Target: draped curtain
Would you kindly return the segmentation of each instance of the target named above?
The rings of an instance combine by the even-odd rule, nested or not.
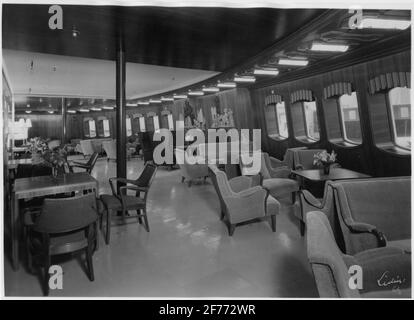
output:
[[[350,95],[352,94],[352,84],[348,82],[338,82],[330,85],[324,88],[323,91],[324,99],[328,99],[332,97],[337,97],[345,94]]]
[[[392,72],[388,73],[382,74],[370,79],[368,82],[369,94],[375,94],[382,91],[391,89],[397,87],[404,87],[411,88],[411,72]]]
[[[311,90],[306,90],[302,89],[304,90],[298,90],[291,93],[291,102],[292,104],[299,101],[314,101],[314,99],[313,94]]]
[[[282,96],[273,94],[265,97],[265,105],[281,103],[283,100]]]

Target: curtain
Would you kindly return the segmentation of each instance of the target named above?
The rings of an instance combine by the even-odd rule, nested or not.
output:
[[[328,99],[328,98],[340,96],[344,94],[351,95],[352,93],[352,87],[351,83],[347,82],[337,82],[325,87],[323,91],[324,99]]]
[[[411,72],[393,72],[389,73],[382,74],[370,79],[368,82],[369,93],[374,94],[382,91],[391,89],[397,87],[404,87],[411,88]]]
[[[311,90],[306,90],[302,89],[304,90],[298,90],[291,93],[291,102],[292,104],[299,101],[314,101],[313,94]]]

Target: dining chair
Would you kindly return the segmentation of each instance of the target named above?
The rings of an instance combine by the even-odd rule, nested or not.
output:
[[[91,173],[95,165],[99,155],[97,152],[94,152],[86,163],[83,162],[73,161],[69,164],[69,169],[72,174],[73,172],[73,168],[75,167],[83,169],[85,169],[88,174],[92,174]]]
[[[112,195],[106,194],[101,195],[100,198],[104,206],[106,214],[106,231],[105,242],[109,245],[110,239],[111,217],[113,212],[122,211],[122,218],[125,218],[127,210],[136,210],[138,218],[138,222],[142,225],[142,218],[145,223],[144,227],[148,233],[150,230],[147,215],[147,211],[146,206],[148,193],[157,170],[157,166],[151,162],[147,162],[140,176],[135,180],[120,178],[111,178],[109,179]],[[119,192],[117,192],[117,183],[125,184],[119,188]],[[128,195],[128,190],[135,191],[135,195]]]
[[[33,263],[36,258],[40,259],[40,263],[43,268],[43,290],[45,295],[49,295],[49,271],[52,256],[76,252],[84,250],[86,255],[86,261],[89,281],[94,281],[94,274],[92,256],[96,247],[98,214],[97,213],[96,199],[94,193],[67,198],[45,199],[39,215],[30,214],[24,215],[24,223],[26,246],[29,270],[33,273]]]

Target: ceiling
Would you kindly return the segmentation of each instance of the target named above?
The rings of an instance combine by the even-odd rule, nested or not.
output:
[[[43,95],[62,96],[95,97],[111,99],[115,99],[115,61],[81,58],[5,49],[3,53],[3,57],[13,94],[18,95]],[[130,98],[150,95],[192,84],[203,80],[217,74],[216,72],[201,70],[167,67],[133,63],[126,63],[126,97]]]
[[[143,64],[215,71],[223,71],[239,64],[248,58],[255,55],[298,29],[325,11],[320,9],[225,8],[181,7],[130,7],[63,5],[63,30],[49,30],[48,22],[52,14],[48,13],[49,5],[3,4],[3,48],[17,50],[96,59],[116,60],[117,25],[122,26],[127,61]],[[73,25],[80,33],[78,37],[72,37]]]

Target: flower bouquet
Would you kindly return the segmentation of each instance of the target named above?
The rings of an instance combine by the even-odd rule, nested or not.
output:
[[[53,177],[55,177],[56,178],[59,172],[64,173],[65,171],[65,167],[64,167],[67,162],[67,152],[66,148],[57,147],[52,150],[48,149],[46,150],[42,153],[42,157],[44,161],[48,166],[52,167],[52,171]]]
[[[329,154],[326,150],[322,150],[324,151],[319,152],[314,155],[314,159],[313,164],[318,166],[322,166],[324,174],[329,174],[330,170],[330,166],[336,162],[337,158],[337,154],[333,151]]]
[[[48,146],[47,141],[39,137],[35,137],[28,140],[28,149],[31,154],[32,158],[32,163],[35,164],[39,164],[44,162],[44,161],[41,154],[48,150]]]

